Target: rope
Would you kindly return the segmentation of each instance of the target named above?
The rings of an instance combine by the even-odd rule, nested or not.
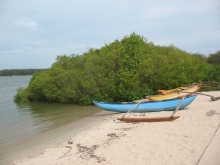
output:
[[[201,162],[200,161],[208,147],[216,134],[220,126],[220,123],[219,125],[215,132],[210,141],[206,147],[202,154],[198,160],[196,165],[197,165]]]

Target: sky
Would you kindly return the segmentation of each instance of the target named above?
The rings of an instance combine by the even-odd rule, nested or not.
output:
[[[120,40],[134,32],[138,35],[143,36],[150,42],[153,42],[155,45],[168,46],[172,44],[180,49],[190,53],[199,53],[208,56],[220,50],[220,0],[155,0],[157,1],[148,0],[61,0],[0,0],[0,70],[7,69],[25,69],[34,68],[38,69],[49,68],[55,62],[58,55],[82,54],[90,48],[100,48],[117,40]]]

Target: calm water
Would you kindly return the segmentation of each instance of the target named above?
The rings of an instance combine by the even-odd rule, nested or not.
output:
[[[0,77],[0,147],[7,145],[12,143],[32,136],[40,133],[74,121],[84,117],[89,116],[101,110],[95,106],[78,106],[70,104],[46,103],[39,102],[20,104],[16,104],[13,100],[14,95],[18,92],[15,90],[20,87],[24,87],[28,86],[31,76],[15,76],[11,77]]]

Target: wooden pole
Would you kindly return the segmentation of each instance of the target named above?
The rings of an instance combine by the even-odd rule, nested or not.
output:
[[[172,114],[171,117],[174,117],[174,115],[178,110],[180,106],[181,106],[183,101],[185,98],[185,96],[183,96],[179,103],[178,104],[178,105],[175,110]]]
[[[127,122],[161,122],[168,121],[172,121],[179,118],[181,116],[173,116],[175,117],[169,116],[171,117],[158,117],[148,118],[144,118],[128,117],[124,117],[118,118],[116,119],[122,121]]]

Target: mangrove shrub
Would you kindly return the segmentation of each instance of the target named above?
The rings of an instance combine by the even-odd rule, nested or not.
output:
[[[71,103],[83,105],[87,105],[92,103],[92,100],[109,101],[132,101],[136,99],[143,99],[146,95],[155,94],[158,89],[167,89],[192,83],[205,80],[215,80],[215,76],[219,77],[218,71],[219,67],[215,68],[210,64],[200,55],[195,55],[179,49],[173,45],[165,46],[158,46],[151,42],[148,42],[145,37],[133,33],[129,36],[125,36],[122,40],[117,40],[100,48],[101,49],[92,48],[80,55],[73,54],[69,56],[65,55],[60,55],[48,70],[41,72],[35,73],[32,78],[27,89],[18,90],[15,100],[16,102],[29,100],[44,101],[67,103]]]

